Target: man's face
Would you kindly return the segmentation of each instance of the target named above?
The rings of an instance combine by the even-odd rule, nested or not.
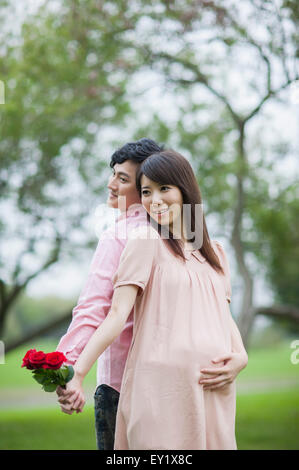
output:
[[[120,164],[116,163],[112,169],[112,174],[109,179],[107,186],[109,190],[109,195],[107,201],[107,205],[112,208],[118,208],[121,210],[125,208],[126,211],[131,205],[136,204],[140,204],[141,202],[136,186],[136,182],[135,181],[137,168],[139,167],[139,164],[131,161],[132,160],[128,160]],[[125,197],[125,205],[121,204],[119,207],[119,202],[118,197],[121,196]]]

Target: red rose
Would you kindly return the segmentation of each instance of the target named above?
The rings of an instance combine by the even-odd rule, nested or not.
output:
[[[43,366],[44,369],[51,369],[55,370],[60,368],[61,366],[67,359],[64,355],[64,354],[58,351],[54,351],[56,352],[53,352],[46,354],[46,357],[45,362]]]
[[[32,369],[37,369],[42,368],[43,364],[44,365],[46,357],[46,354],[42,351],[34,351],[30,353],[28,357],[29,363]]]
[[[22,361],[23,361],[21,367],[26,367],[28,369],[34,369],[34,368],[30,363],[29,358],[32,353],[36,353],[37,352],[36,349],[31,349],[27,351]]]

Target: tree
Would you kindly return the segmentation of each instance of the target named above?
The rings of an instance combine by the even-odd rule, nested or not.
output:
[[[276,178],[274,161],[276,156],[272,145],[268,142],[268,151],[272,152],[272,163],[267,162],[262,148],[252,148],[248,139],[254,137],[253,124],[265,117],[269,103],[288,101],[287,91],[292,84],[298,83],[298,7],[295,2],[284,2],[279,5],[274,1],[231,2],[227,7],[224,2],[191,0],[183,2],[159,2],[149,5],[145,2],[137,2],[142,13],[135,29],[135,36],[128,35],[127,46],[135,44],[135,49],[144,72],[156,71],[163,84],[164,92],[171,94],[179,109],[178,115],[167,136],[175,134],[177,143],[188,151],[198,172],[198,178],[208,205],[208,213],[215,214],[234,251],[238,272],[243,281],[243,298],[238,321],[243,340],[247,344],[255,316],[259,312],[266,314],[267,309],[253,305],[254,283],[253,274],[248,265],[247,255],[253,253],[259,261],[259,247],[251,242],[252,231],[248,227],[262,228],[259,222],[262,212],[258,206],[262,204],[270,217],[274,201],[269,188],[274,180],[278,194],[283,194],[287,185],[298,183],[298,175],[294,174],[292,178]],[[291,307],[276,305],[270,310],[293,319],[298,319],[297,303]],[[286,233],[284,241],[293,255],[297,252],[294,237]],[[275,253],[272,264],[271,284],[274,290],[279,289],[274,273]],[[264,227],[263,235],[265,244],[273,245],[269,230]],[[286,146],[280,145],[279,158],[283,158],[291,150]],[[295,299],[285,291],[284,298],[279,298],[289,304]],[[297,261],[287,266],[296,266],[291,273],[298,278],[298,257]],[[284,143],[280,136],[274,136],[276,146]],[[260,176],[266,170],[271,178],[267,181]],[[156,114],[156,128],[163,121]],[[294,209],[285,205],[285,215]],[[294,196],[294,206],[298,204],[298,195]],[[258,158],[253,158],[253,152],[258,153]],[[291,274],[289,269],[285,268],[285,274]],[[256,193],[261,197],[253,198]]]
[[[299,196],[298,191],[299,185],[289,185],[271,200],[271,206],[265,207],[258,203],[261,199],[256,195],[251,195],[252,199],[251,203],[256,210],[252,231],[256,234],[251,239],[250,249],[257,253],[260,264],[266,267],[267,278],[269,285],[273,287],[275,305],[268,307],[263,307],[258,310],[258,313],[271,316],[279,321],[281,325],[291,334],[299,333],[299,315],[298,270],[299,248],[299,228],[298,224],[299,206]],[[291,323],[286,321],[287,317],[293,320]]]
[[[85,7],[78,2],[71,2],[68,8],[62,8],[59,15],[43,6],[33,15],[25,19],[20,36],[12,33],[5,36],[0,59],[1,78],[5,85],[5,105],[1,106],[0,173],[1,205],[5,210],[1,222],[0,332],[3,337],[7,317],[14,302],[32,280],[68,253],[74,253],[94,242],[83,236],[84,220],[101,192],[104,181],[101,175],[106,163],[102,155],[95,155],[93,146],[99,127],[118,125],[130,108],[125,95],[127,73],[122,71],[121,56],[119,49],[111,40],[111,34],[103,18],[94,30],[92,9],[85,15]],[[81,240],[74,237],[74,231],[81,227]],[[13,240],[16,252],[12,253],[10,244]],[[32,264],[29,272],[28,258]]]
[[[278,179],[274,164],[276,155],[269,141],[260,146],[251,144],[259,137],[256,127],[268,126],[267,110],[271,103],[288,103],[288,89],[299,80],[297,35],[298,11],[295,1],[285,1],[279,5],[274,1],[246,0],[241,3],[234,1],[227,5],[221,1],[187,0],[179,2],[164,1],[148,2],[144,0],[107,2],[74,0],[62,5],[59,14],[52,15],[45,7],[42,21],[35,17],[24,30],[30,38],[39,30],[38,40],[29,41],[31,51],[40,40],[44,47],[30,60],[35,64],[42,55],[42,69],[47,71],[45,80],[55,72],[51,96],[56,106],[57,89],[64,90],[64,83],[70,84],[62,95],[71,98],[75,113],[73,133],[67,139],[59,134],[69,102],[60,104],[62,116],[52,135],[51,148],[56,148],[45,160],[54,161],[49,156],[58,155],[66,141],[70,143],[75,135],[80,135],[82,122],[98,122],[94,104],[83,104],[90,97],[98,99],[103,107],[119,93],[115,102],[115,110],[122,103],[120,116],[125,116],[136,136],[148,134],[180,150],[190,157],[201,187],[208,215],[214,216],[233,249],[238,272],[243,282],[243,294],[238,321],[243,340],[246,346],[255,316],[260,311],[266,312],[265,308],[254,305],[254,274],[248,262],[248,255],[252,254],[261,262],[257,233],[262,233],[265,245],[272,245],[269,228],[262,225],[261,203],[269,216],[275,198],[269,191],[274,180],[278,194],[282,194],[288,184],[296,184],[297,176]],[[290,147],[281,145],[283,139],[278,135],[273,137],[281,158],[291,152]],[[153,89],[152,83],[161,90],[161,100],[156,106],[149,97]],[[49,122],[46,112],[35,135],[46,133],[46,142],[49,137],[46,130]],[[26,93],[36,93],[39,74],[35,74],[32,82],[27,84]],[[274,305],[284,315],[292,314],[297,306],[285,307]],[[113,86],[113,92],[107,98],[98,92]],[[84,173],[86,179],[92,181],[93,164]],[[36,180],[25,188],[35,188],[40,195],[40,186]],[[50,125],[58,114],[50,107]],[[80,170],[85,168],[82,152],[79,151]],[[53,61],[49,64],[47,53],[54,48]],[[271,164],[264,156],[263,145],[270,154]],[[85,132],[86,146],[94,140]],[[276,291],[275,276],[270,277],[271,286]],[[17,156],[22,147],[18,145],[12,148]],[[284,243],[295,243],[291,236]],[[41,40],[41,31],[45,31],[45,41]],[[28,211],[32,209],[34,200],[30,200]],[[273,265],[267,264],[268,270],[274,272]],[[19,137],[6,142],[20,142]],[[262,177],[266,171],[270,179]],[[77,106],[77,97],[82,106]],[[9,135],[8,128],[3,136]],[[146,124],[144,117],[149,114]],[[287,205],[286,212],[292,209]],[[136,120],[136,108],[139,112]]]

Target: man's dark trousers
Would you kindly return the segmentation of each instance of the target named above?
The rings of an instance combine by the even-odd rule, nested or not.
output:
[[[116,417],[119,398],[119,392],[106,384],[102,384],[97,387],[94,395],[95,413],[95,418],[96,438],[98,450],[114,450],[114,441]]]

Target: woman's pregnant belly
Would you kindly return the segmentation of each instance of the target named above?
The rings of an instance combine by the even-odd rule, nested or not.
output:
[[[155,325],[150,334],[146,335],[135,350],[135,343],[131,358],[137,367],[146,368],[151,368],[156,366],[172,368],[181,368],[194,370],[194,368],[210,368],[222,366],[223,362],[215,364],[211,361],[230,352],[231,348],[230,341],[230,337],[224,334],[219,337],[214,337],[206,333],[202,334],[186,334],[186,331],[182,331],[173,332],[168,328]]]

